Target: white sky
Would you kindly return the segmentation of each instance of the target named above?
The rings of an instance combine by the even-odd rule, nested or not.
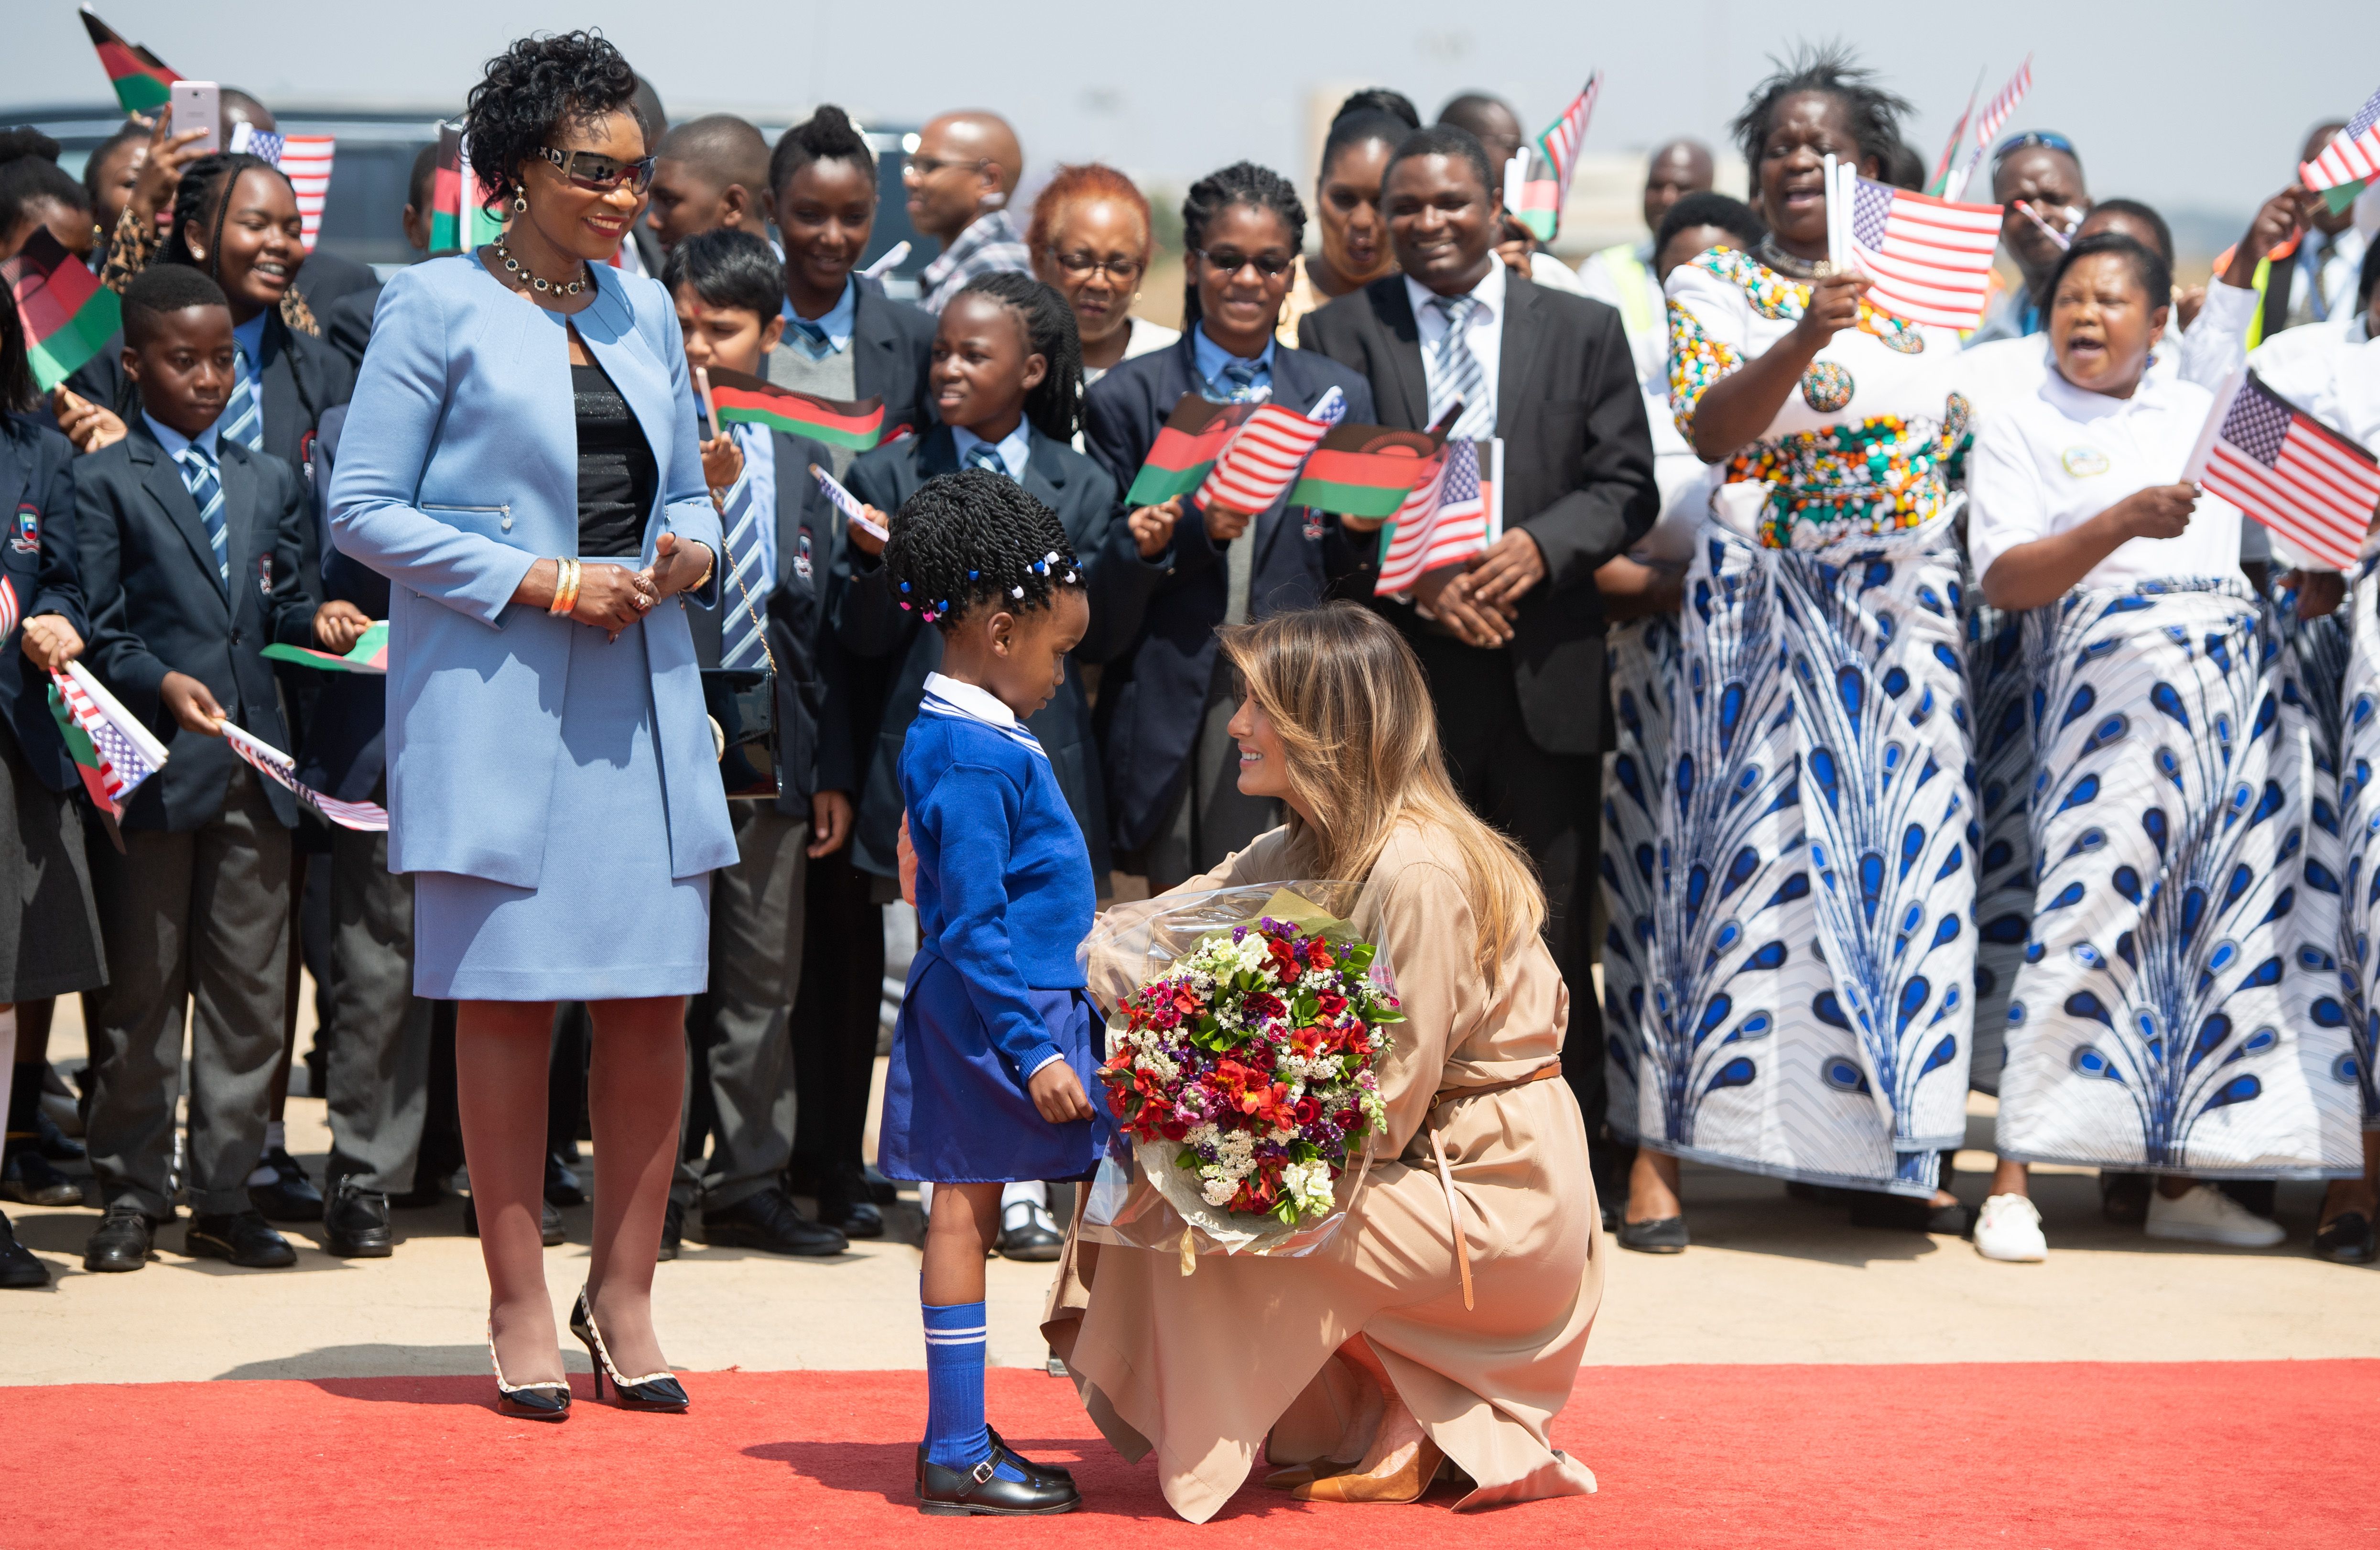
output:
[[[1988,96],[2032,51],[2036,86],[2009,127],[2064,129],[2081,145],[2095,195],[2140,197],[2173,214],[2244,215],[2289,177],[2303,134],[2319,117],[2348,116],[2380,82],[2380,5],[2219,6],[2207,0],[2018,0],[1996,6],[1811,6],[1798,13],[1745,0],[1661,0],[1630,9],[1361,0],[1252,7],[1196,0],[1164,5],[904,0],[852,5],[715,0],[497,4],[478,0],[322,5],[295,0],[103,0],[101,15],[187,76],[242,84],[270,102],[458,104],[483,60],[521,31],[600,26],[660,89],[674,119],[718,106],[791,116],[820,99],[843,103],[866,123],[917,122],[947,106],[989,105],[1013,119],[1034,163],[1099,157],[1172,187],[1241,156],[1275,165],[1305,187],[1309,99],[1354,84],[1389,84],[1412,95],[1427,116],[1456,91],[1478,86],[1510,97],[1533,129],[1554,116],[1596,66],[1608,79],[1587,149],[1645,148],[1674,133],[1716,140],[1772,54],[1798,40],[1864,29],[1863,55],[1919,108],[1910,135],[1930,162],[1981,70]],[[72,6],[62,0],[8,0],[6,102],[105,101],[105,84]]]

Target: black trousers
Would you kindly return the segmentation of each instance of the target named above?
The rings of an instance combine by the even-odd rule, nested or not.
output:
[[[882,981],[884,973],[883,908],[873,901],[877,877],[854,866],[850,846],[808,864],[807,912],[800,987],[791,1020],[796,1119],[793,1152],[796,1167],[816,1177],[859,1166],[879,1036]]]
[[[1482,650],[1434,633],[1409,634],[1429,680],[1441,743],[1459,789],[1475,812],[1518,841],[1535,861],[1548,898],[1546,941],[1571,993],[1569,1024],[1562,1057],[1563,1074],[1584,1114],[1601,1187],[1610,1189],[1617,1157],[1608,1124],[1603,1010],[1594,983],[1591,921],[1600,863],[1601,760],[1598,754],[1556,754],[1540,748],[1524,724],[1508,650]],[[1602,679],[1600,641],[1596,643],[1596,671],[1575,690],[1601,712]]]

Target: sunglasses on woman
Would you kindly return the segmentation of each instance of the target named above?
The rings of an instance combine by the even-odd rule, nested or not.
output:
[[[1245,266],[1253,265],[1264,279],[1274,279],[1287,272],[1295,263],[1294,256],[1275,253],[1244,254],[1232,250],[1191,250],[1196,256],[1226,275],[1236,275]]]
[[[540,154],[557,167],[568,181],[582,189],[603,192],[624,185],[640,196],[648,189],[653,176],[656,158],[650,155],[626,162],[589,150],[566,153],[548,147],[540,147]]]

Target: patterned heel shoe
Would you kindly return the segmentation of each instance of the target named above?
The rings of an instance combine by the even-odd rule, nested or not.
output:
[[[682,1414],[689,1409],[690,1399],[676,1377],[667,1370],[636,1378],[624,1378],[614,1367],[592,1315],[589,1294],[583,1287],[575,1303],[569,1325],[572,1334],[585,1345],[597,1369],[594,1375],[596,1397],[601,1399],[606,1377],[610,1380],[617,1406],[625,1410]]]
[[[572,1396],[567,1381],[532,1383],[515,1386],[505,1381],[495,1349],[491,1323],[486,1333],[492,1365],[499,1389],[498,1414],[556,1423],[566,1419]]]

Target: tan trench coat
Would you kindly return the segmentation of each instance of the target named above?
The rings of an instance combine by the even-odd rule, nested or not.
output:
[[[1476,1483],[1466,1507],[1595,1491],[1592,1472],[1548,1444],[1546,1426],[1569,1399],[1602,1288],[1599,1221],[1582,1118],[1567,1083],[1558,1080],[1512,1084],[1557,1060],[1567,1023],[1568,992],[1544,944],[1533,936],[1509,957],[1492,988],[1475,967],[1473,920],[1459,885],[1463,862],[1449,837],[1408,824],[1386,848],[1355,910],[1354,925],[1387,951],[1407,1017],[1382,1075],[1390,1124],[1347,1222],[1326,1246],[1303,1259],[1202,1256],[1187,1278],[1172,1253],[1069,1240],[1044,1326],[1104,1435],[1130,1460],[1158,1451],[1166,1499],[1186,1519],[1204,1522],[1244,1483],[1262,1446],[1276,1464],[1356,1455],[1344,1434],[1360,1379],[1334,1352],[1354,1334],[1366,1335],[1431,1438]],[[1176,893],[1311,876],[1285,829],[1273,831]],[[1445,1193],[1431,1151],[1434,1126],[1450,1165],[1470,1253],[1476,1307],[1465,1310]]]

